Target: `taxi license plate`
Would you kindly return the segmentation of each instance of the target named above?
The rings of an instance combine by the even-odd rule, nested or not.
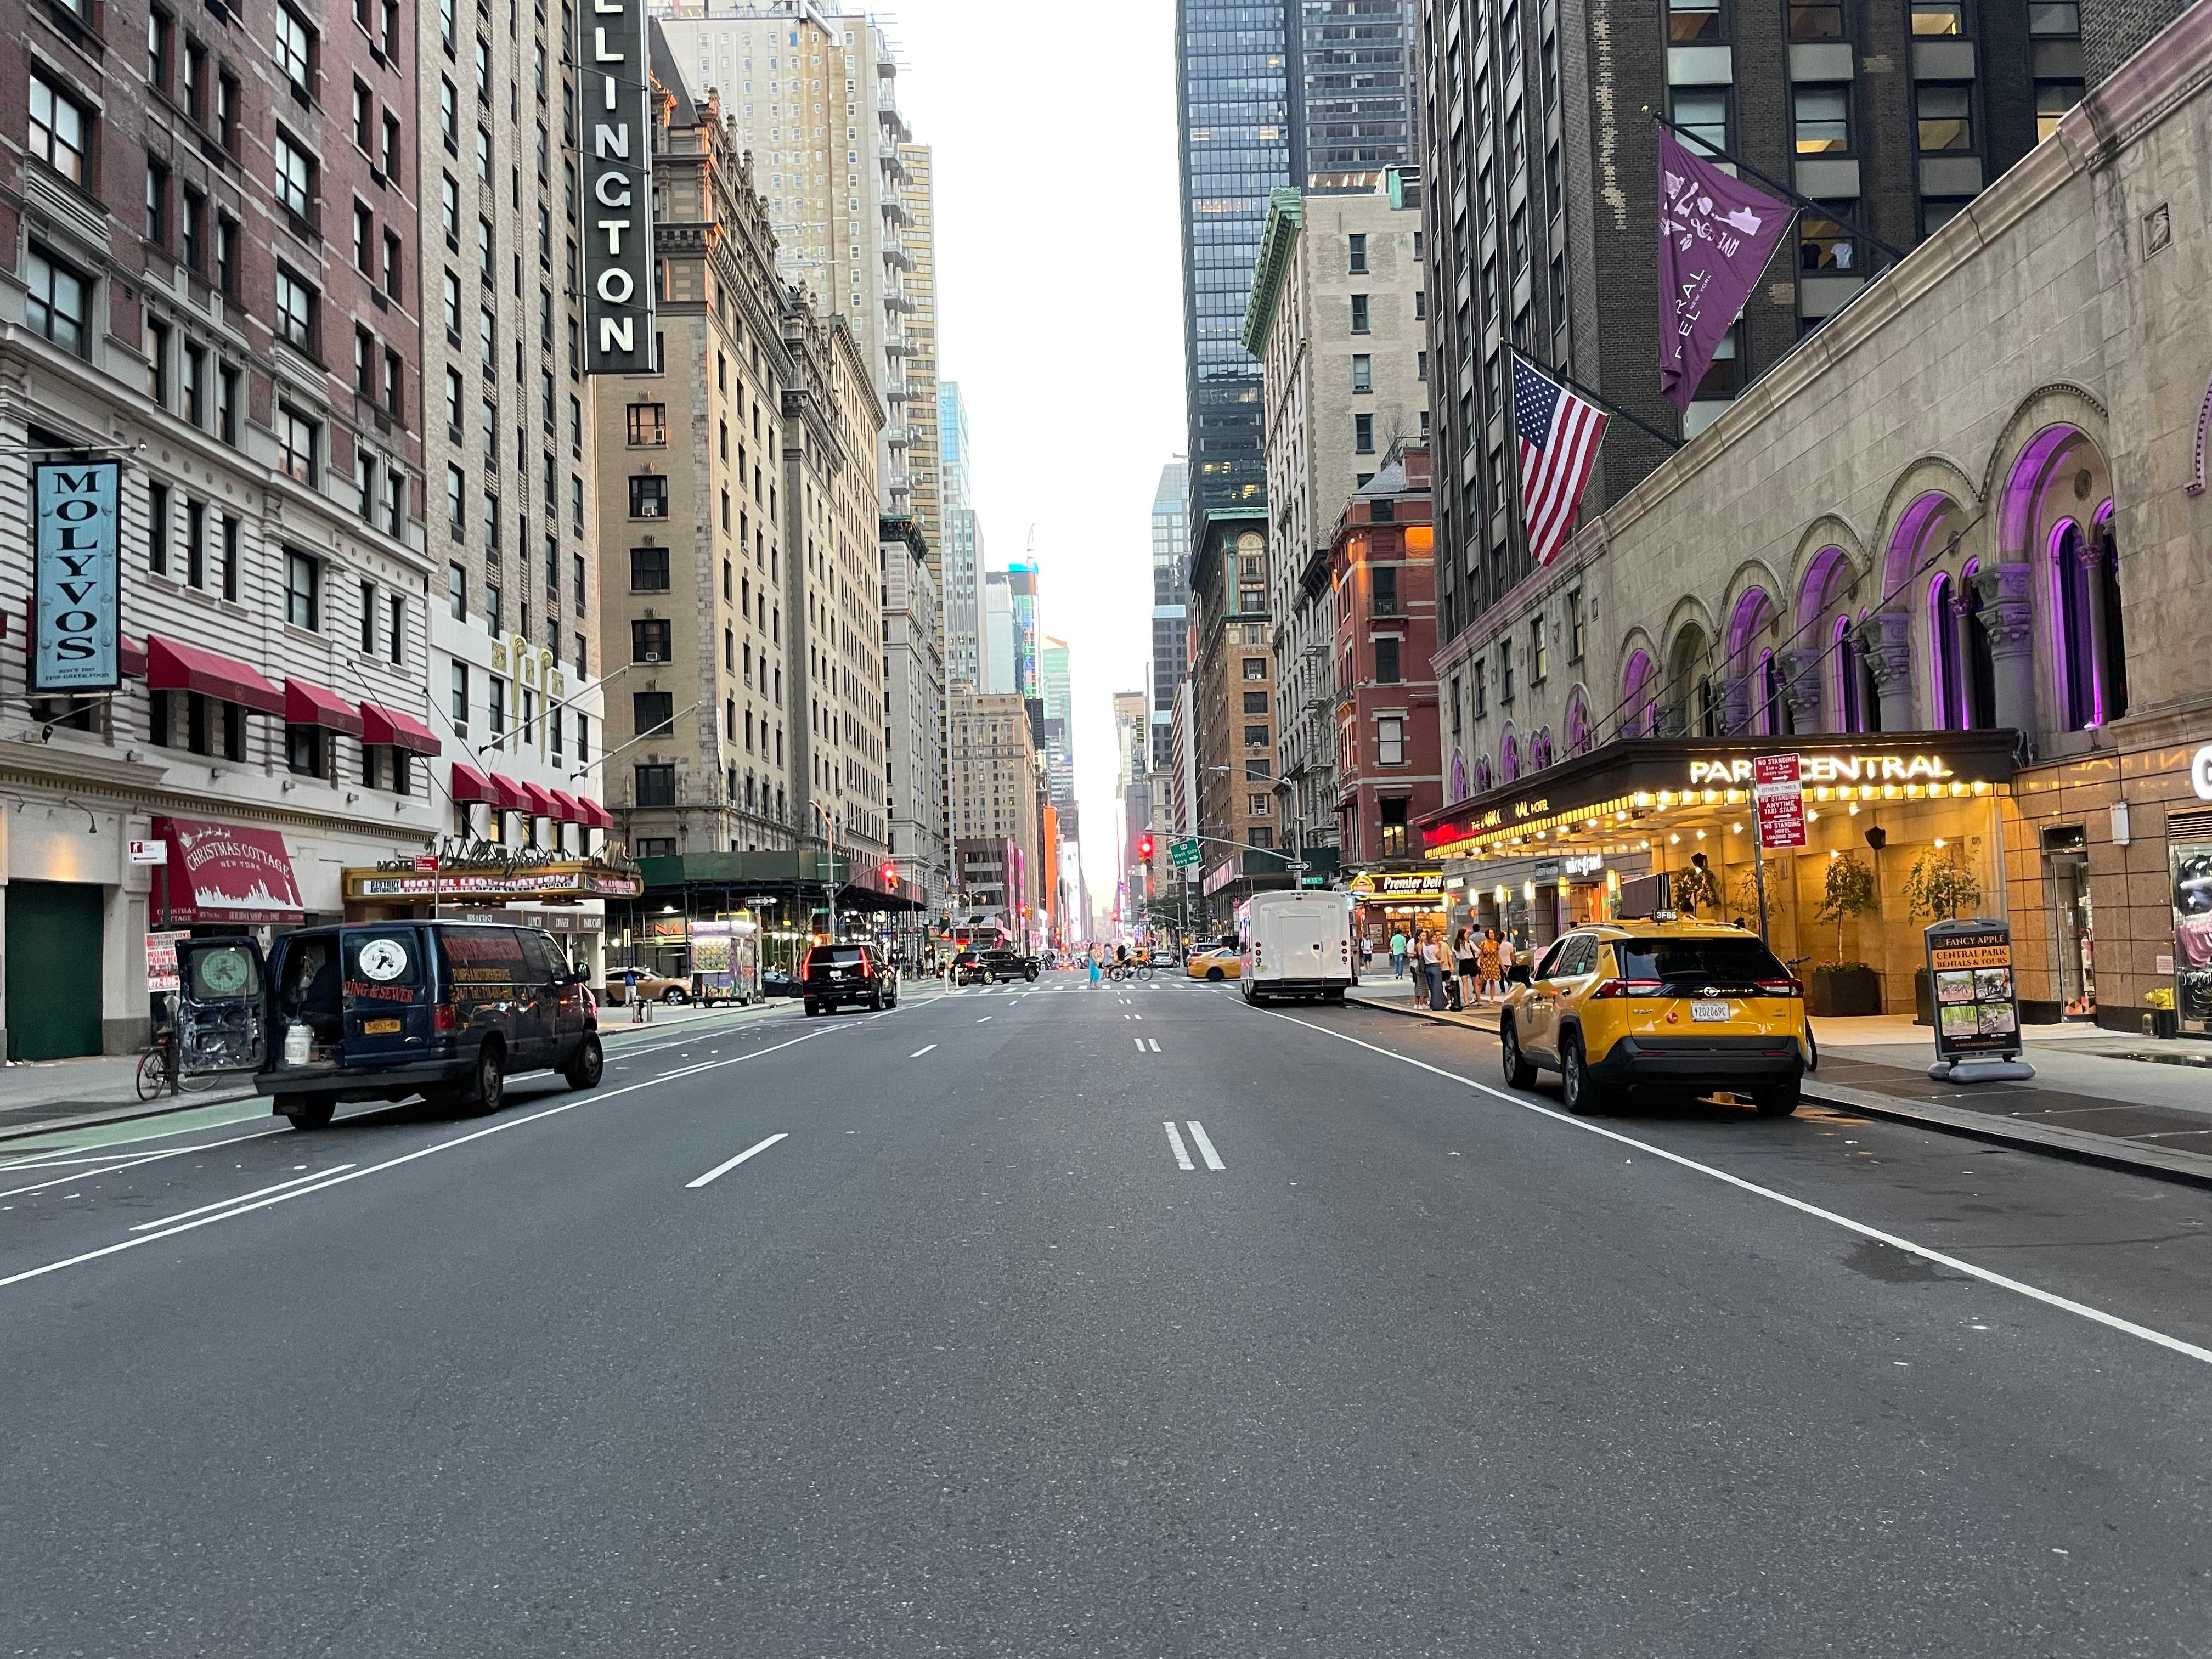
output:
[[[387,1035],[398,1033],[401,1029],[401,1020],[395,1018],[380,1018],[363,1021],[362,1030],[365,1035]]]
[[[1692,1019],[1696,1022],[1724,1022],[1731,1017],[1731,1005],[1724,1000],[1694,1000],[1692,1006]]]

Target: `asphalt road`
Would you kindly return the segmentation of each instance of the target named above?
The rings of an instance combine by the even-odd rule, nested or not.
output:
[[[1034,986],[911,997],[892,1013],[808,1020],[792,1009],[629,1040],[594,1094],[525,1082],[492,1119],[366,1109],[317,1134],[253,1121],[0,1160],[0,1654],[53,1656],[978,1656],[2186,1655],[2212,1652],[2212,1194],[1812,1109],[1781,1123],[1711,1104],[1583,1121],[1498,1087],[1492,1043],[1362,1009],[1261,1011],[1184,981],[1092,992],[1057,974]]]

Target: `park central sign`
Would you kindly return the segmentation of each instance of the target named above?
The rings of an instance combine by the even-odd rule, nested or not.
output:
[[[1842,753],[1808,753],[1800,755],[1802,781],[1803,785],[1946,783],[1956,777],[1954,770],[1944,756],[1930,754],[1879,755]],[[1692,759],[1688,764],[1691,787],[1742,787],[1754,783],[1756,761],[1750,757]]]

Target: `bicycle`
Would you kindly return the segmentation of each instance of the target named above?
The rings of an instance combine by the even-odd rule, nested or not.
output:
[[[1117,963],[1109,967],[1105,971],[1105,976],[1109,980],[1117,983],[1126,982],[1130,977],[1133,971],[1127,964]]]
[[[228,1079],[234,1082],[241,1073],[251,1073],[252,1064],[235,1064],[194,1072],[181,1072],[178,1065],[178,1032],[174,1024],[165,1024],[156,1030],[151,1045],[141,1054],[133,1081],[138,1099],[149,1102],[164,1095],[175,1097],[185,1092],[203,1092]],[[224,1046],[218,1044],[216,1052],[222,1054]]]
[[[1133,970],[1134,976],[1139,981],[1148,982],[1154,977],[1154,970],[1152,965],[1148,962],[1137,963]]]

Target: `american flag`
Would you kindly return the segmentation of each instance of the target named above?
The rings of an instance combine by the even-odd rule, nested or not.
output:
[[[1556,557],[1570,532],[1607,421],[1605,415],[1529,365],[1516,352],[1513,355],[1515,428],[1517,435],[1522,512],[1531,558],[1540,567]]]

